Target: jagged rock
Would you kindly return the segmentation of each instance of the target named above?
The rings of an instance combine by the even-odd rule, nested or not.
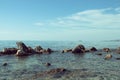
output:
[[[22,50],[18,50],[16,54],[14,55],[19,56],[25,56],[30,54],[31,53],[26,53],[26,52]]]
[[[44,49],[40,46],[36,46],[35,49],[36,52],[40,52],[40,50]]]
[[[71,52],[73,50],[71,49],[65,49],[61,52],[64,53]]]
[[[4,48],[2,52],[0,53],[3,54],[15,54],[16,53],[18,49],[16,48]]]
[[[33,51],[31,47],[27,47],[23,42],[18,42],[16,43],[17,45],[19,50],[17,51],[16,56],[24,56],[29,55],[33,53],[32,51]]]
[[[75,47],[72,51],[72,53],[84,53],[85,51],[85,47],[83,45],[79,45]]]
[[[110,52],[110,49],[108,48],[103,48],[103,51],[106,52]]]
[[[96,51],[98,50],[94,47],[90,48],[90,51]]]
[[[29,50],[27,46],[22,42],[16,42],[17,45],[19,50],[26,52],[26,53],[30,51]]]
[[[111,54],[107,54],[105,57],[105,59],[111,59],[112,57],[112,55]]]

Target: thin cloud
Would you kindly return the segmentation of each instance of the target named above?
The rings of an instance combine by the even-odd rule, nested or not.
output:
[[[49,26],[54,27],[52,26],[59,28],[59,27],[71,29],[75,28],[80,29],[120,29],[120,12],[119,14],[120,8],[105,8],[107,9],[102,9],[88,10],[76,13],[69,16],[64,17],[60,18],[58,18],[55,20],[51,20],[45,24],[47,24],[47,26]],[[43,26],[43,23],[36,23],[36,25]]]

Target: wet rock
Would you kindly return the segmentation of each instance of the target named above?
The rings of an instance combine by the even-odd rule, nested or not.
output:
[[[90,50],[85,50],[85,52],[90,52]]]
[[[45,63],[45,66],[51,66],[51,64],[49,63]]]
[[[4,48],[2,52],[0,53],[3,54],[15,54],[17,52],[17,48]]]
[[[29,46],[28,49],[30,54],[31,53],[36,53],[36,52],[33,48]]]
[[[29,50],[27,46],[22,42],[16,42],[17,45],[19,50],[26,52],[26,53],[30,51]]]
[[[101,53],[97,53],[97,55],[101,56],[103,54]]]
[[[26,56],[30,54],[28,53],[26,53],[26,52],[22,50],[18,50],[16,54],[14,55],[19,56]]]
[[[103,51],[106,52],[110,52],[110,49],[108,48],[103,48]]]
[[[66,69],[62,68],[55,68],[57,69],[52,69],[48,71],[44,72],[48,74],[52,74],[61,73],[67,71]]]
[[[47,53],[47,50],[45,49],[43,49],[38,52],[40,53]]]
[[[120,46],[116,51],[119,55],[120,53]]]
[[[85,47],[83,45],[79,45],[75,47],[72,51],[72,53],[84,53],[85,51]]]
[[[96,51],[98,50],[94,47],[90,48],[90,51]]]
[[[105,57],[105,59],[111,59],[112,57],[112,55],[111,54],[107,54]]]
[[[49,48],[47,49],[47,53],[49,53],[53,52],[53,50]]]
[[[71,49],[65,49],[61,52],[64,53],[71,52],[73,50]]]
[[[35,49],[36,52],[40,52],[40,50],[44,49],[40,46],[36,46]]]
[[[3,66],[7,66],[9,64],[5,63],[4,62]]]
[[[116,58],[116,60],[120,60],[120,58]]]

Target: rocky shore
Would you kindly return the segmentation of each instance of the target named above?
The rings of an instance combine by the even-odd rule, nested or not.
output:
[[[69,54],[78,55],[80,54],[81,56],[87,54],[91,53],[96,55],[97,56],[101,56],[99,57],[105,60],[105,61],[108,60],[112,59],[119,60],[120,60],[120,57],[117,57],[112,54],[120,54],[120,47],[119,47],[116,49],[105,48],[101,49],[97,49],[96,47],[92,47],[88,49],[84,46],[85,45],[80,44],[75,47],[71,49],[65,49],[56,51],[51,49],[52,48],[43,49],[45,48],[43,48],[39,45],[34,48],[30,47],[31,46],[27,46],[22,42],[16,42],[17,48],[4,48],[3,51],[0,51],[0,56],[9,55],[15,55],[16,57],[20,57],[33,55],[38,54],[38,55],[41,54],[39,55],[47,54],[47,55],[51,54],[55,52],[59,52],[64,55],[64,54],[68,53]],[[90,74],[94,72],[89,72],[91,71],[85,69],[81,70],[71,70],[61,67],[58,68],[50,69],[51,70],[42,71],[33,75],[34,76],[31,76],[32,79],[30,80],[34,79],[33,80],[40,78],[45,78],[51,76],[55,78],[61,78],[62,76],[66,76],[66,75],[70,77],[70,75],[74,75],[74,73],[80,74],[78,75],[81,77],[94,77],[98,76],[94,74],[96,73],[92,74]],[[52,63],[48,62],[47,62],[43,65],[47,67],[52,66]],[[7,66],[10,64],[6,62],[2,64],[3,67]]]

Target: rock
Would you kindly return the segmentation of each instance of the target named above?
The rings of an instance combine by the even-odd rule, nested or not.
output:
[[[90,52],[90,50],[85,50],[85,52]]]
[[[71,49],[65,49],[61,52],[64,53],[71,52],[73,50]]]
[[[120,60],[120,58],[116,58],[116,60]]]
[[[40,46],[36,46],[35,49],[36,52],[40,52],[40,50],[44,49]]]
[[[17,52],[17,48],[4,48],[2,52],[2,54],[15,54]]]
[[[9,64],[5,63],[4,62],[3,66],[7,66]]]
[[[29,50],[27,46],[22,42],[16,42],[17,45],[19,50],[26,52],[26,53],[30,51]]]
[[[66,69],[62,68],[58,68],[54,69],[49,70],[51,71],[46,71],[47,74],[54,74],[61,73],[67,71]]]
[[[49,48],[47,49],[47,53],[49,53],[53,52],[53,50]]]
[[[19,56],[26,56],[30,54],[28,53],[26,53],[26,52],[22,50],[18,50],[16,54],[14,55]]]
[[[120,53],[120,46],[116,51],[119,55]]]
[[[47,50],[45,49],[43,49],[38,52],[40,53],[47,53]]]
[[[45,66],[51,66],[51,64],[49,63],[45,63]]]
[[[90,51],[96,51],[98,50],[94,47],[90,48]]]
[[[36,52],[33,48],[29,46],[28,49],[30,54],[31,53],[36,53]]]
[[[85,47],[83,45],[79,45],[75,47],[72,51],[72,53],[84,53],[85,51]]]
[[[98,53],[96,54],[101,56],[102,54],[103,53]]]
[[[107,54],[105,57],[105,59],[111,59],[112,57],[112,55],[111,54]]]
[[[103,51],[106,52],[110,52],[110,49],[108,48],[103,48]]]

